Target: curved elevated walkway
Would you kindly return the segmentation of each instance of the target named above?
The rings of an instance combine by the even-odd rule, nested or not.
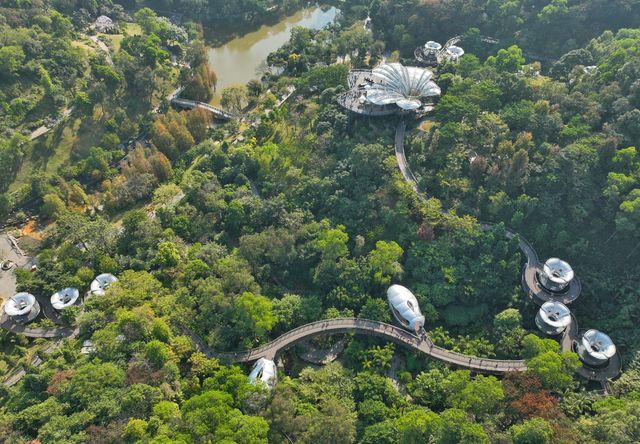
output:
[[[527,261],[523,268],[521,281],[523,290],[539,306],[550,300],[559,301],[567,305],[574,301],[581,294],[581,284],[578,278],[574,278],[568,290],[564,293],[557,294],[549,292],[538,284],[536,274],[543,268],[538,256],[532,245],[523,236],[519,235],[519,247],[526,257]],[[586,379],[602,383],[603,387],[607,390],[609,380],[617,376],[621,371],[621,358],[618,351],[615,356],[610,359],[609,363],[606,367],[597,369],[582,366],[575,371]],[[397,125],[395,137],[395,152],[399,168],[405,180],[419,193],[418,182],[411,170],[406,159],[404,144],[404,137],[407,123],[403,120]],[[574,351],[574,344],[579,336],[577,320],[572,313],[572,322],[565,330],[560,341],[561,351]],[[493,224],[485,222],[480,222],[481,229],[490,229]],[[507,235],[510,239],[517,234],[507,229]],[[423,194],[428,197],[428,193]]]
[[[260,347],[249,350],[234,352],[217,352],[199,343],[207,356],[230,362],[246,362],[256,360],[260,358],[274,359],[277,353],[301,341],[321,334],[344,333],[361,333],[381,337],[402,345],[408,346],[433,358],[454,366],[468,369],[479,373],[502,374],[515,371],[523,371],[527,368],[525,362],[521,360],[499,360],[480,358],[450,351],[434,345],[426,333],[421,338],[399,327],[381,322],[357,318],[344,318],[313,322],[294,329],[284,334],[272,341]]]

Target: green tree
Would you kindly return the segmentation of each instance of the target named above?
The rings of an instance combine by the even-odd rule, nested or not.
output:
[[[487,65],[491,66],[495,66],[498,71],[505,72],[517,72],[525,62],[521,49],[517,45],[513,45],[508,48],[499,50],[496,56],[492,56],[487,59]]]
[[[4,67],[1,72],[0,75],[5,78],[10,79],[17,75],[19,71],[23,66],[26,57],[21,47],[15,46],[3,46],[0,50],[0,66]]]
[[[396,425],[398,433],[398,442],[402,444],[423,443],[432,441],[442,427],[442,421],[436,413],[421,409],[416,409],[400,416],[396,421]]]
[[[483,418],[497,410],[504,398],[504,394],[501,383],[495,377],[479,375],[465,385],[461,392],[456,392],[451,394],[451,402],[454,407],[459,408],[474,414],[478,418]]]
[[[479,444],[488,444],[490,440],[480,424],[476,424],[469,421],[465,412],[457,409],[447,409],[441,415],[442,423],[442,427],[438,441],[439,444],[456,444],[460,443]]]
[[[232,85],[223,89],[221,95],[221,103],[222,107],[232,113],[237,114],[241,112],[247,105],[248,92],[246,86],[242,85]]]
[[[130,419],[124,428],[124,437],[127,442],[139,442],[145,436],[148,426],[147,421],[140,419]]]
[[[399,261],[405,251],[395,242],[377,241],[375,249],[370,252],[367,259],[373,273],[375,281],[382,286],[386,286],[390,284],[392,280],[401,278],[403,270]]]
[[[577,354],[570,352],[561,352],[559,344],[553,340],[549,339],[541,339],[534,335],[530,334],[525,336],[522,342],[523,350],[523,355],[526,359],[528,368],[534,371],[539,375],[544,387],[550,390],[558,391],[562,391],[570,387],[573,382],[573,376],[577,368],[581,365]]]
[[[346,409],[339,401],[334,398],[327,398],[319,405],[319,413],[311,416],[310,424],[303,436],[304,442],[311,442],[321,444],[332,444],[339,441],[346,444],[355,442],[356,434],[356,417],[355,413]]]
[[[145,345],[145,356],[148,361],[157,369],[162,368],[171,358],[171,350],[167,344],[158,340],[154,339]]]
[[[43,197],[43,203],[40,209],[40,212],[43,217],[50,219],[55,219],[59,216],[66,210],[66,206],[64,202],[57,194],[53,193],[49,193]]]
[[[493,332],[497,340],[497,349],[500,355],[506,357],[516,357],[520,354],[521,346],[521,342],[526,332],[522,325],[522,317],[519,311],[513,308],[509,308],[499,313],[494,317],[493,324],[494,330]]]
[[[177,247],[174,243],[170,242],[161,242],[158,246],[158,250],[155,259],[156,263],[160,266],[165,267],[175,267],[180,263],[181,259],[180,253]]]
[[[98,363],[88,363],[78,367],[74,375],[62,386],[60,391],[63,399],[67,400],[73,405],[83,408],[89,407],[91,403],[107,393],[109,388],[119,388],[124,386],[125,380],[125,375],[124,371],[112,363]]]
[[[547,444],[552,442],[553,432],[553,428],[548,422],[541,418],[533,418],[520,424],[513,425],[509,430],[512,436],[514,444]]]
[[[234,318],[237,322],[237,327],[242,331],[242,335],[247,338],[258,338],[263,336],[271,330],[276,320],[272,310],[273,308],[272,302],[266,297],[249,292],[245,292],[237,297],[235,303]]]

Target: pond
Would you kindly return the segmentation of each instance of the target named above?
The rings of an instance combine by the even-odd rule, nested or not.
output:
[[[236,84],[244,84],[253,79],[259,78],[258,68],[264,65],[268,54],[278,49],[289,40],[291,29],[300,26],[312,29],[319,29],[334,21],[339,10],[334,7],[323,9],[317,6],[301,10],[294,14],[284,18],[276,24],[271,26],[262,26],[257,30],[236,38],[219,47],[209,48],[208,53],[209,64],[216,73],[218,78],[217,87],[217,93],[214,99],[215,104],[219,101],[219,92],[229,85]]]

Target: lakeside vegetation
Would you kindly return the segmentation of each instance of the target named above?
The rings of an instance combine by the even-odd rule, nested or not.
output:
[[[216,77],[206,63],[199,26],[188,21],[215,12],[219,21],[239,18],[258,25],[267,2],[184,2],[153,2],[127,17],[134,4],[81,5],[90,17],[105,11],[127,24],[110,38],[112,66],[103,50],[78,45],[89,21],[75,14],[76,2],[3,6],[1,53],[15,70],[0,82],[3,138],[0,161],[8,173],[1,185],[0,214],[19,222],[32,213],[48,228],[38,253],[38,271],[18,273],[18,289],[45,296],[70,285],[85,290],[97,273],[114,273],[120,278],[103,297],[91,297],[76,318],[80,336],[48,345],[0,330],[0,374],[20,364],[28,371],[16,386],[0,386],[0,436],[5,442],[80,443],[511,443],[634,443],[640,439],[637,281],[639,270],[640,179],[640,30],[630,28],[640,7],[627,2],[513,0],[508,2],[345,2],[339,24],[323,30],[295,29],[289,43],[268,57],[284,73],[222,92],[223,104],[246,118],[212,126],[206,111],[172,111],[163,98],[189,78],[188,98],[210,100]],[[226,365],[199,352],[194,336],[218,350],[238,350],[262,344],[308,321],[353,316],[391,323],[385,292],[390,283],[402,283],[414,291],[435,344],[478,357],[526,359],[530,370],[500,378],[453,369],[378,338],[348,335],[344,352],[336,362],[315,369],[300,360],[295,349],[283,352],[278,384],[272,392],[247,382],[248,366]],[[432,199],[419,199],[399,173],[392,145],[397,118],[369,119],[348,114],[334,100],[345,88],[349,66],[333,62],[348,53],[353,68],[374,66],[386,53],[400,60],[425,40],[465,33],[463,59],[438,68],[437,81],[444,92],[432,115],[410,124],[407,143],[410,164]],[[596,325],[609,333],[624,357],[624,371],[606,398],[576,376],[577,355],[561,352],[557,341],[539,337],[533,320],[537,307],[521,294],[518,242],[505,236],[505,227],[524,233],[544,258],[552,255],[570,259],[583,283],[583,294],[572,307],[584,326]],[[23,135],[69,104],[76,108],[69,120],[33,143]],[[161,18],[152,11],[183,10],[181,27]],[[317,337],[307,347],[327,348],[343,337]],[[296,93],[279,108],[274,103],[290,84]],[[535,49],[551,59],[540,64],[523,54]],[[19,98],[31,98],[30,112],[19,114]],[[481,42],[478,35],[493,35],[504,41],[496,45]],[[80,352],[84,340],[90,340],[96,350],[86,355]],[[373,19],[372,33],[361,27],[368,11]],[[481,230],[476,219],[495,222],[493,229]],[[56,49],[51,54],[26,48],[49,46]],[[36,349],[44,363],[30,365]],[[579,27],[573,41],[562,36]]]

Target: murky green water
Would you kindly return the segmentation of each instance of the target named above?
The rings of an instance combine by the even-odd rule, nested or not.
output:
[[[338,10],[333,7],[323,10],[319,7],[311,7],[299,11],[293,15],[284,18],[277,24],[270,26],[262,26],[257,30],[236,38],[219,47],[208,49],[209,64],[216,73],[218,78],[217,89],[218,93],[231,84],[244,84],[251,80],[259,77],[258,68],[265,63],[268,54],[276,50],[289,40],[291,29],[297,26],[301,26],[312,29],[319,29],[332,22],[335,18]],[[219,99],[219,93],[214,100],[216,103]]]

